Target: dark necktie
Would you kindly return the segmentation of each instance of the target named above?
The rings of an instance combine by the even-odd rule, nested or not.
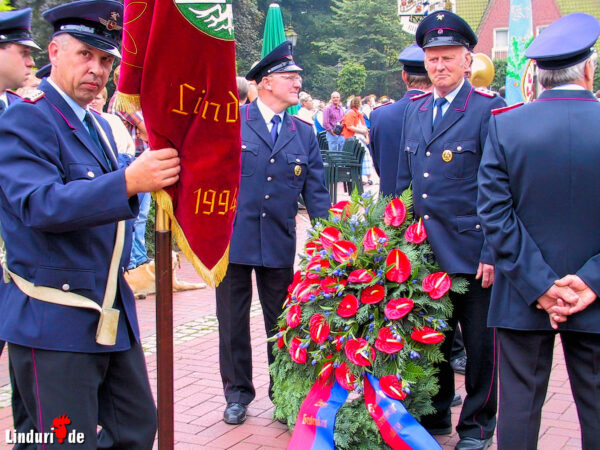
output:
[[[4,114],[3,113],[6,109],[6,105],[2,99],[0,99],[0,115]]]
[[[278,136],[278,128],[279,124],[281,121],[281,117],[278,115],[274,115],[271,121],[272,125],[272,127],[271,132],[270,132],[273,144],[275,144],[277,140]]]
[[[105,149],[101,142],[97,131],[95,127],[94,122],[89,112],[87,112],[84,118],[84,122],[86,123],[89,133],[93,141],[104,157],[109,168],[113,169],[110,159],[106,153]]]
[[[434,106],[436,109],[436,115],[433,124],[432,130],[435,131],[439,125],[443,117],[442,108],[447,102],[446,98],[440,97],[434,101]]]

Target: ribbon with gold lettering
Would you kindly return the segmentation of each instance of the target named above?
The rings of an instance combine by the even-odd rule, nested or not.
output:
[[[307,395],[300,409],[292,437],[287,448],[295,450],[312,449],[318,450],[334,449],[334,430],[336,414],[341,406],[346,402],[348,392],[331,377],[330,381],[317,380]]]
[[[386,443],[395,450],[403,449],[424,450],[442,449],[437,442],[417,421],[406,409],[400,401],[388,397],[380,388],[378,379],[371,374],[367,373],[364,379],[364,394],[365,404]]]
[[[236,209],[240,177],[241,150],[239,108],[235,75],[235,45],[233,31],[232,0],[197,1],[183,0],[164,1],[144,0],[126,0],[124,10],[123,55],[118,89],[119,93],[115,105],[119,110],[132,112],[142,107],[151,149],[174,147],[179,151],[182,170],[177,184],[155,194],[156,203],[167,212],[171,219],[171,228],[178,245],[205,281],[211,285],[219,284],[227,269],[229,246]]]

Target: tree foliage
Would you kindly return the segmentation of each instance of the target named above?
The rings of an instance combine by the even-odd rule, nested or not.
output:
[[[337,82],[337,87],[343,98],[353,95],[360,95],[364,90],[367,77],[367,72],[364,65],[349,60],[343,67],[339,74]]]
[[[0,11],[9,11],[13,9],[14,9],[10,4],[9,0],[0,0]]]
[[[262,27],[264,23],[264,15],[258,8],[257,0],[233,0],[233,8],[235,31],[237,72],[242,76],[249,71],[254,62],[260,60],[260,56],[262,41]]]

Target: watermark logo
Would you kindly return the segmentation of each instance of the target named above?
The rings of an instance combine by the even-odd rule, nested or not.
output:
[[[66,415],[61,415],[53,419],[50,432],[37,432],[33,429],[26,432],[23,432],[12,429],[6,430],[5,435],[5,444],[53,444],[57,442],[60,444],[66,443],[73,444],[83,444],[85,441],[85,436],[83,432],[79,432],[74,428],[69,431],[68,426],[72,423],[70,417]]]

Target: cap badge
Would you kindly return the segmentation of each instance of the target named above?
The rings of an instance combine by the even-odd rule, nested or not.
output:
[[[302,173],[302,169],[300,165],[296,165],[294,168],[294,173],[296,176],[300,176]]]
[[[116,20],[118,19],[119,13],[115,12],[111,12],[111,19],[108,20],[100,17],[98,19],[101,24],[106,27],[109,31],[116,30],[120,30],[123,28],[117,24]]]
[[[447,163],[448,162],[449,162],[453,159],[453,155],[451,151],[449,150],[444,150],[442,154],[442,160]]]
[[[442,30],[441,28],[437,30],[438,34],[441,34],[439,35],[443,34],[443,28]]]
[[[442,21],[444,18],[444,14],[437,14],[436,18],[438,19],[436,20]]]

